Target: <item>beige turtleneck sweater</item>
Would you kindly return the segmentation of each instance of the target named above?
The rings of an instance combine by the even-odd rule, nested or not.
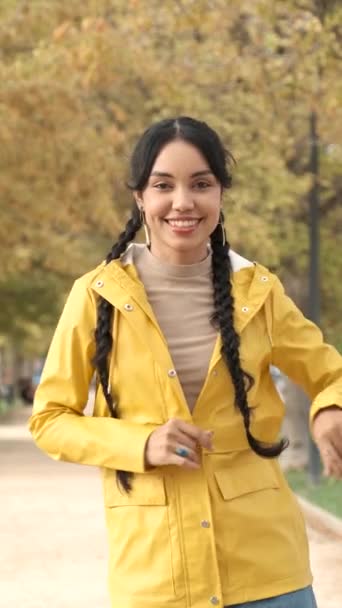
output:
[[[150,304],[165,338],[189,408],[192,412],[205,380],[210,360],[215,344],[217,333],[210,323],[210,319],[214,311],[213,294],[213,288],[211,276],[211,254],[201,262],[189,265],[173,265],[162,261],[158,258],[154,257],[146,246],[133,244],[129,249],[139,276],[144,286]]]

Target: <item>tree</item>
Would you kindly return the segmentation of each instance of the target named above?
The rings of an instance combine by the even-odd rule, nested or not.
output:
[[[340,90],[335,82],[336,66],[341,53],[339,38],[341,9],[338,3],[286,0],[280,3],[252,0],[227,2],[223,0],[199,1],[110,0],[63,2],[6,2],[2,8],[0,77],[5,84],[0,94],[0,139],[6,152],[0,160],[3,223],[0,263],[4,273],[22,273],[37,265],[42,271],[64,275],[65,285],[103,254],[127,215],[131,197],[124,185],[127,174],[127,160],[137,135],[151,122],[166,116],[189,113],[205,120],[218,130],[236,158],[235,188],[225,201],[230,240],[244,254],[276,269],[288,283],[305,278],[308,252],[307,199],[310,188],[308,118],[313,106],[319,115],[322,165],[322,206],[323,325],[330,339],[342,334],[342,325],[333,302],[341,300],[342,288],[336,277],[341,267],[334,251],[341,241],[339,198],[341,187],[338,171],[342,153],[337,143],[341,128],[339,100]]]

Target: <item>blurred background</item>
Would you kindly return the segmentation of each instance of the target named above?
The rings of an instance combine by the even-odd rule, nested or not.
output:
[[[342,172],[342,79],[337,77],[342,55],[342,6],[339,1],[321,0],[230,0],[0,0],[0,425],[22,425],[26,421],[49,343],[66,296],[74,279],[102,261],[129,215],[131,192],[124,186],[128,176],[128,160],[135,141],[151,122],[167,117],[187,114],[206,121],[217,130],[236,160],[233,187],[224,198],[227,229],[233,248],[246,258],[257,260],[277,273],[302,311],[322,326],[326,339],[342,351]],[[307,436],[307,399],[276,370],[271,372],[289,408],[284,430],[292,442],[284,461],[293,488],[342,517],[341,482],[319,480],[317,457]],[[10,452],[8,435],[1,455],[3,460]]]

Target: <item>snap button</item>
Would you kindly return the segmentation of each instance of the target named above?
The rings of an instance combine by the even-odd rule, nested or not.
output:
[[[210,528],[210,522],[207,520],[202,520],[201,523],[201,527],[204,528]]]
[[[214,374],[212,375],[216,377],[218,374],[217,370],[213,370],[212,374]]]
[[[127,304],[124,305],[124,309],[127,311],[131,311],[135,308],[132,305],[127,303]]]
[[[104,284],[105,283],[101,280],[99,280],[96,282],[96,286],[98,287],[102,287]]]
[[[247,313],[249,310],[250,309],[246,306],[245,306],[241,308],[242,312]]]
[[[170,369],[168,372],[168,376],[170,377],[174,377],[178,374],[177,373],[175,369]]]
[[[211,604],[213,605],[217,605],[219,604],[219,600],[217,596],[212,596],[210,599]]]
[[[261,277],[261,281],[266,282],[268,281],[268,277],[264,275],[262,276]]]

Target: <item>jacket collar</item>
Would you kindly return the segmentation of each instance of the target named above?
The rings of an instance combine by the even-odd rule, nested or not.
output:
[[[233,272],[237,272],[241,269],[254,266],[254,263],[243,257],[234,251],[235,250],[230,249],[229,254],[231,265]],[[122,267],[132,264],[134,264],[134,251],[137,249],[146,247],[143,244],[131,243],[128,247],[124,253],[121,258],[121,263]]]
[[[240,333],[263,305],[268,296],[276,277],[267,268],[256,262],[251,262],[231,250],[230,255],[232,267],[232,290],[235,302],[235,328]],[[158,326],[155,316],[147,298],[145,290],[130,256],[125,254],[125,261],[119,260],[114,260],[107,265],[103,264],[92,283],[91,288],[97,293],[109,301],[115,307],[121,310],[129,299],[133,299],[138,306],[143,309],[154,324]]]

